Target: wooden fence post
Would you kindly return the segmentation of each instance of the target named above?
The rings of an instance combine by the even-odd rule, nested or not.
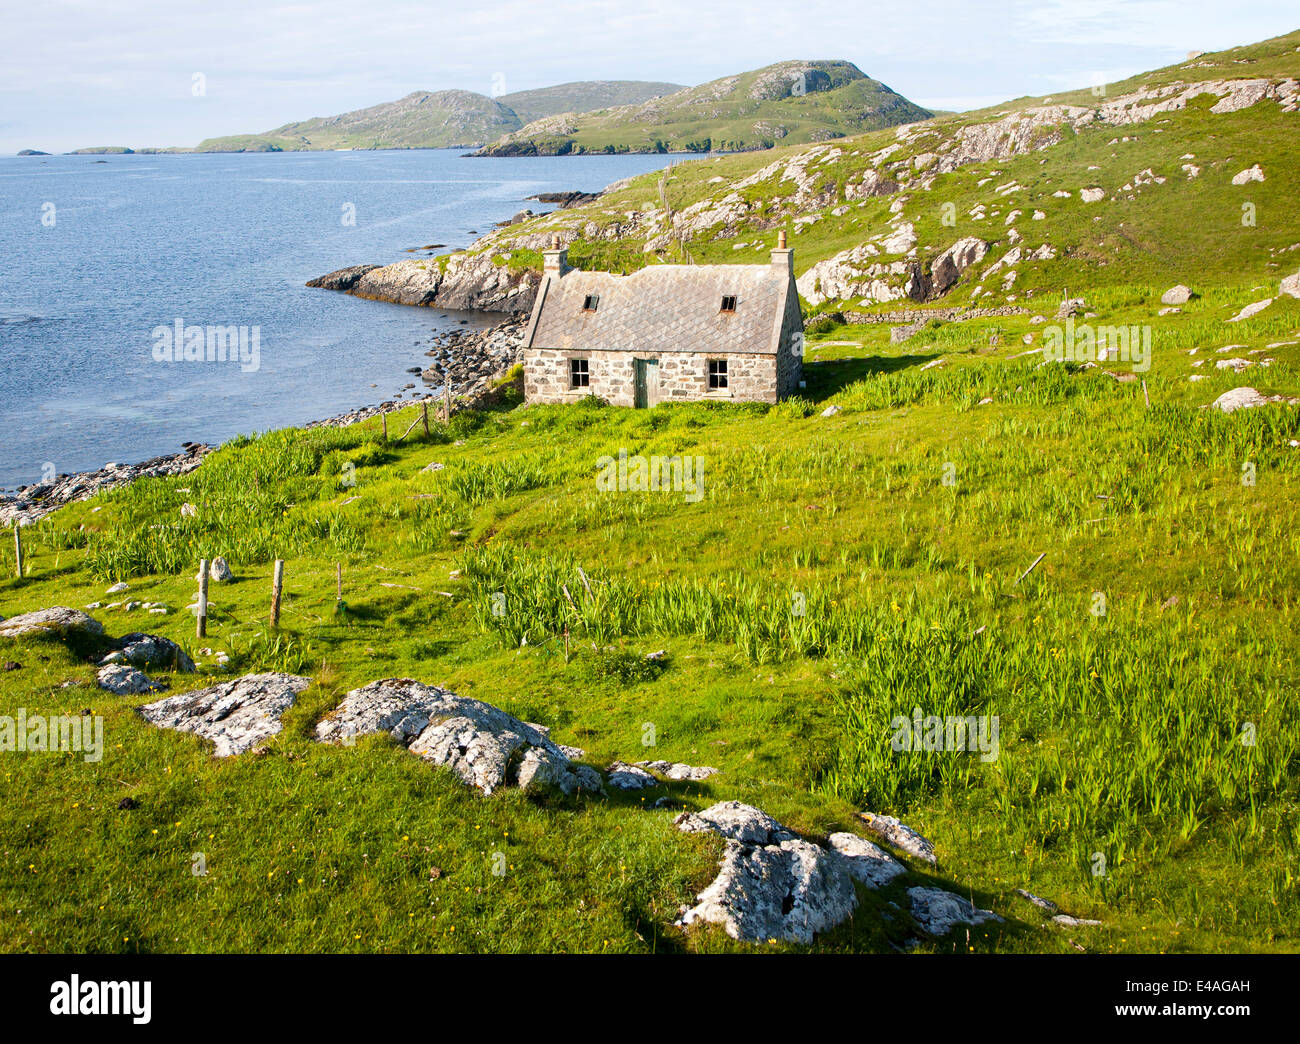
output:
[[[424,436],[427,438],[430,434],[427,405],[427,399],[421,402],[421,417]]]
[[[336,563],[336,602],[342,603],[342,571],[341,562]]]
[[[270,626],[277,629],[279,625],[283,580],[284,560],[276,559],[274,563],[273,576],[273,586],[270,616]]]
[[[384,442],[388,441],[387,411],[382,409],[381,410],[382,435]]]
[[[451,407],[451,379],[450,368],[444,373],[443,406],[443,423],[449,423]]]
[[[14,524],[15,556],[17,578],[21,579],[24,575],[24,564],[21,534],[21,525],[16,518]]]
[[[207,611],[209,572],[209,563],[208,559],[201,559],[200,564],[200,570],[198,579],[199,589],[198,593],[196,634],[199,639],[206,637]]]

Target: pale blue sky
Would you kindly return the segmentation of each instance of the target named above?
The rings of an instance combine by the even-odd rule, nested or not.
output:
[[[924,106],[962,109],[1111,80],[1182,59],[1188,50],[1217,50],[1289,32],[1300,22],[1296,4],[1271,0],[1225,3],[1220,0],[929,0],[925,3],[856,5],[850,0],[571,0],[551,4],[536,0],[368,0],[315,0],[282,4],[267,0],[34,0],[4,0],[0,46],[0,154],[28,147],[52,152],[93,145],[192,145],[208,135],[263,131],[289,121],[365,107],[420,89],[460,88],[491,94],[495,77],[508,92],[577,79],[651,79],[693,84],[787,58],[844,58]],[[205,77],[206,94],[191,91],[195,72]]]

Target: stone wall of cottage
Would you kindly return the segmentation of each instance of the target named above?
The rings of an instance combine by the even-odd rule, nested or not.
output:
[[[788,348],[779,354],[598,351],[566,351],[533,347],[524,352],[525,392],[527,402],[560,403],[576,401],[588,395],[596,395],[614,405],[635,406],[634,358],[657,358],[659,390],[657,402],[701,400],[777,402],[780,389],[792,383],[797,390],[799,361]],[[728,363],[728,387],[720,391],[708,388],[709,359],[726,359]],[[588,359],[589,386],[580,388],[571,387],[569,359]]]

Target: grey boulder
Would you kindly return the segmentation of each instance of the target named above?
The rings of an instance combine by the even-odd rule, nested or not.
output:
[[[946,935],[958,925],[975,926],[991,921],[1002,922],[1002,918],[991,911],[980,909],[965,899],[953,893],[933,887],[914,887],[907,890],[912,915],[920,927],[930,935],[938,937]]]
[[[138,632],[133,632],[122,637],[119,641],[119,648],[110,653],[101,660],[101,664],[124,663],[145,669],[163,669],[189,673],[195,670],[194,662],[178,644],[164,637]]]
[[[100,668],[97,674],[97,683],[100,688],[117,695],[133,695],[164,690],[167,686],[151,679],[135,668],[122,664],[114,663]]]

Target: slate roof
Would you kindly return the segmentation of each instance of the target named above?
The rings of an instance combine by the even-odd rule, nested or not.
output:
[[[543,282],[525,346],[545,349],[776,354],[779,347],[787,296],[791,291],[791,275],[786,265],[664,265],[648,267],[627,276],[571,269],[558,279],[551,277]],[[724,295],[737,297],[735,313],[720,312]],[[583,311],[587,295],[600,296],[596,312]]]

